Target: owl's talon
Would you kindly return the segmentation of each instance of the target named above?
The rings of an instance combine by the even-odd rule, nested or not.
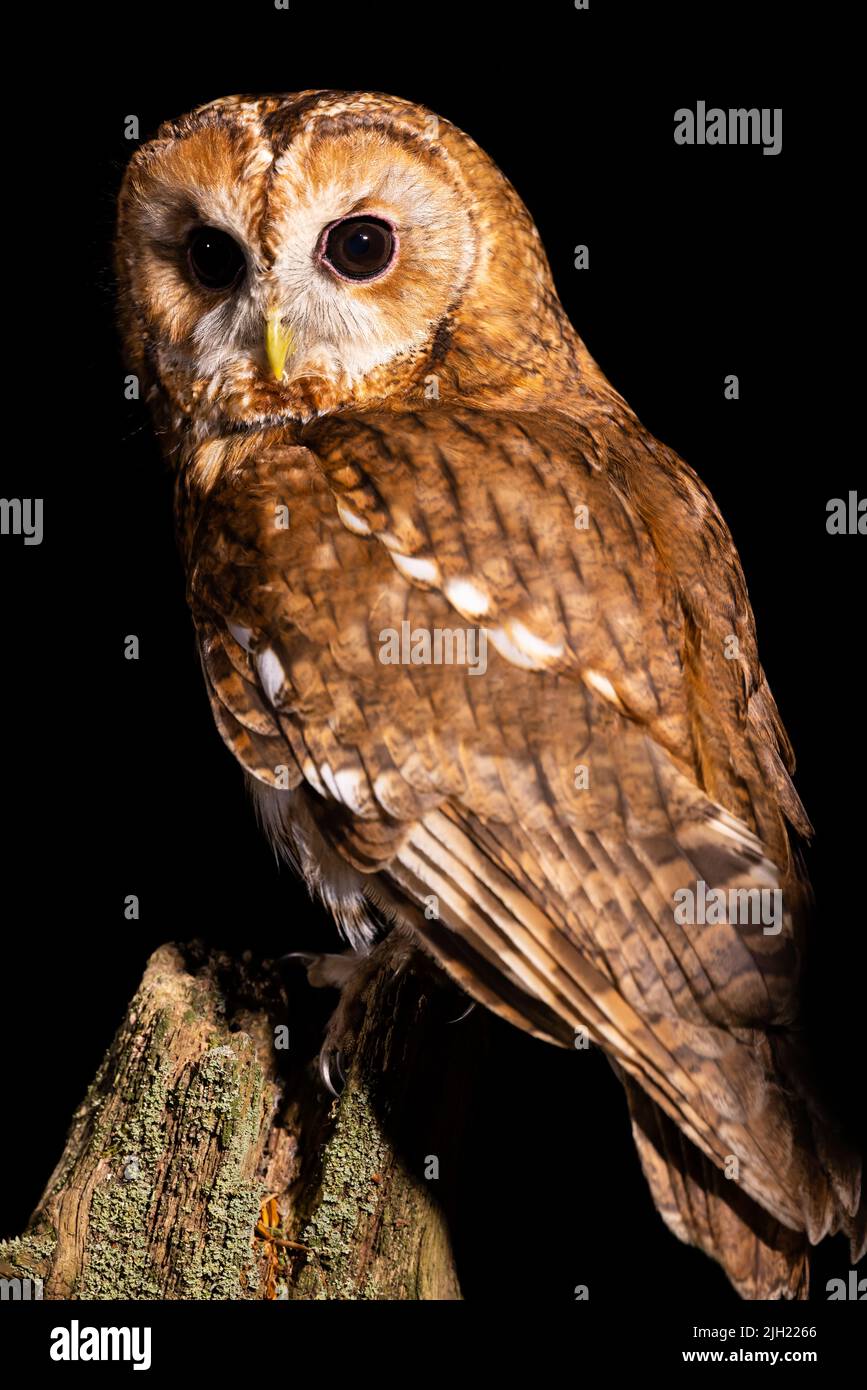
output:
[[[476,1007],[476,1001],[470,1001],[466,1009],[459,1015],[452,1019],[446,1021],[450,1025],[459,1023],[468,1017]]]
[[[328,1024],[320,1055],[320,1074],[329,1091],[336,1096],[340,1094],[335,1085],[335,1080],[339,1080],[341,1091],[346,1085],[345,1067],[353,1052],[366,1012],[368,987],[375,976],[385,969],[398,973],[403,968],[415,949],[414,944],[398,930],[394,930],[371,950],[363,953],[348,952],[340,956],[317,957],[313,969],[320,970],[322,961],[328,963],[321,972],[330,977],[320,982],[340,986],[339,1002]],[[338,965],[336,973],[331,968],[336,961]]]
[[[306,970],[308,981],[313,988],[332,988],[343,989],[358,969],[359,965],[366,957],[366,953],[351,951],[340,953],[319,953],[298,951],[289,953],[280,958],[280,963],[300,961]]]
[[[340,1050],[334,1056],[333,1061],[334,1065],[340,1085],[341,1094],[345,1088],[346,1084],[346,1076],[343,1063],[344,1055]]]
[[[341,1059],[343,1054],[339,1051],[331,1052],[324,1048],[320,1054],[320,1074],[325,1085],[334,1097],[338,1098],[345,1088],[346,1080]],[[336,1070],[341,1089],[336,1089],[332,1079],[332,1067]]]

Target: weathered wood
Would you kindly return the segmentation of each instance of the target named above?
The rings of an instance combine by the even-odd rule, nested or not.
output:
[[[320,1082],[315,1057],[297,1058],[275,1046],[275,1029],[286,1023],[286,1000],[276,972],[194,946],[165,945],[155,952],[86,1098],[75,1114],[63,1154],[24,1236],[0,1245],[0,1274],[41,1277],[45,1298],[142,1299],[444,1299],[461,1297],[438,1190],[455,1179],[462,1121],[472,1085],[466,1045],[445,1023],[438,984],[426,963],[372,976],[364,996],[364,1014],[342,1095],[334,1101]],[[261,1203],[275,1197],[267,1230],[259,1223]]]
[[[461,1296],[441,1200],[453,1192],[478,1055],[469,1030],[462,1034],[450,1028],[445,1000],[455,1013],[455,995],[440,990],[434,970],[419,956],[396,975],[387,968],[373,977],[366,990],[364,1015],[344,1090],[317,1138],[307,1126],[306,1162],[290,1195],[287,1225],[293,1237],[311,1248],[308,1256],[289,1256],[288,1298],[456,1299]]]

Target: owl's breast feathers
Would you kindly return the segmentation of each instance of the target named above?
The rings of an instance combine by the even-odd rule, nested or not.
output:
[[[292,444],[278,428],[200,447],[179,483],[190,594],[215,718],[225,741],[258,784],[270,831],[289,845],[325,897],[358,923],[372,901],[399,910],[449,972],[473,995],[530,1031],[568,1045],[578,1029],[605,1048],[626,1082],[640,1154],[658,1206],[672,1229],[723,1261],[741,1291],[762,1297],[803,1293],[802,1241],[841,1227],[864,1239],[858,1168],[829,1137],[791,1039],[797,1011],[797,942],[808,896],[786,830],[810,831],[789,776],[792,755],[757,657],[753,619],[735,548],[712,500],[691,471],[616,406],[598,405],[581,421],[552,411],[445,409],[336,416],[315,422]],[[715,889],[782,892],[782,920],[678,922],[674,894]],[[734,1158],[743,1195],[720,1173]],[[324,856],[334,867],[331,884],[322,880]]]

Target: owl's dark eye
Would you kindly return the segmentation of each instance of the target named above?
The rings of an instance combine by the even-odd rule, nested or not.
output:
[[[367,217],[349,218],[333,226],[328,232],[322,253],[326,262],[332,266],[339,274],[353,280],[364,280],[374,278],[387,268],[393,259],[395,247],[395,236],[388,224],[380,220]]]
[[[191,233],[187,246],[187,257],[192,274],[201,285],[211,290],[226,290],[238,282],[246,267],[245,257],[238,243],[226,233],[214,227],[201,227]]]

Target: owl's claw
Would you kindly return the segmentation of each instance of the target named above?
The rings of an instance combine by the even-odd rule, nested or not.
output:
[[[328,1025],[320,1054],[320,1073],[324,1083],[333,1096],[338,1096],[346,1084],[345,1066],[351,1057],[364,1020],[367,1004],[366,994],[371,981],[381,970],[389,969],[396,973],[403,969],[415,948],[407,938],[397,931],[393,931],[371,950],[366,952],[347,952],[341,955],[307,956],[308,977],[313,984],[331,985],[340,989],[340,999]]]
[[[460,1015],[450,1020],[446,1020],[449,1025],[459,1023],[468,1017],[476,1007],[476,1001],[470,1001],[466,1009]]]
[[[330,1051],[327,1047],[323,1047],[319,1058],[320,1074],[325,1085],[332,1095],[337,1098],[345,1088],[346,1080],[343,1064],[343,1054],[340,1050]],[[335,1086],[332,1077],[332,1071],[336,1071],[339,1082],[339,1090]]]
[[[343,989],[356,972],[366,953],[350,951],[342,953],[319,953],[298,951],[289,953],[281,958],[279,963],[294,961],[300,961],[306,969],[308,981],[315,988],[332,988]]]

